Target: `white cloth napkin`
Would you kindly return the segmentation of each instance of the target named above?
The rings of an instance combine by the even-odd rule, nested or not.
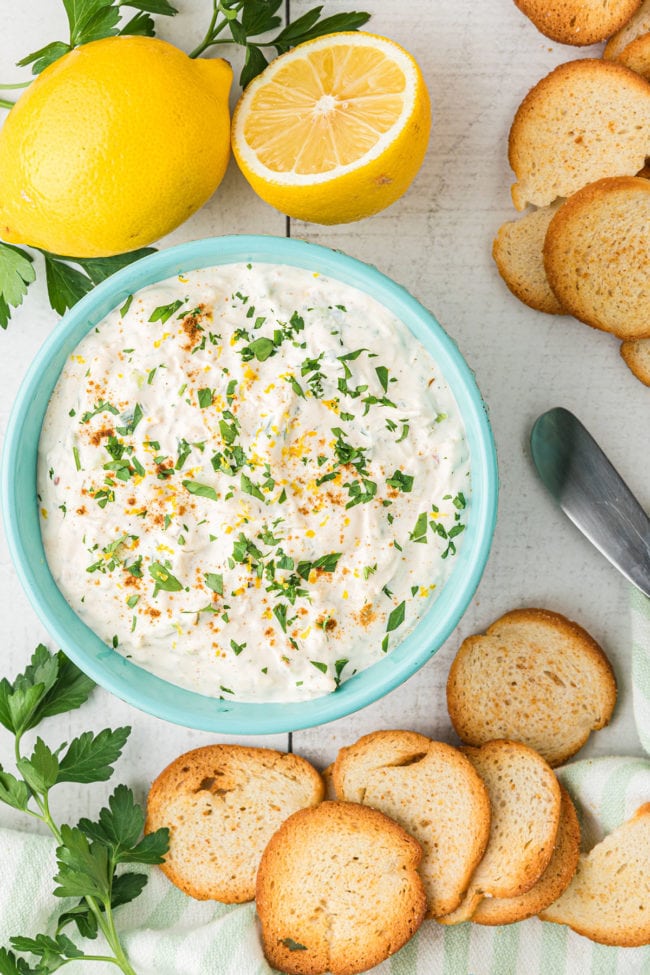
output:
[[[598,945],[558,925],[531,920],[493,929],[467,923],[449,929],[429,920],[400,952],[373,970],[373,975],[650,975],[650,946],[624,949]],[[157,868],[136,868],[149,874],[149,882],[141,896],[115,913],[132,966],[139,975],[270,975],[271,971],[262,954],[253,904],[230,906],[194,901],[173,887]],[[0,945],[7,945],[11,934],[53,933],[55,920],[67,904],[52,897],[52,877],[55,872],[54,845],[49,838],[16,831],[0,830]],[[576,802],[587,847],[591,846],[633,814],[637,807],[650,800],[650,760],[618,757],[573,762],[557,772]],[[650,753],[650,602],[635,591],[632,597],[633,655],[631,678],[637,730],[644,749]],[[65,966],[66,975],[114,975],[119,970],[109,964],[73,962]],[[90,953],[97,953],[102,941],[85,943],[74,937]]]

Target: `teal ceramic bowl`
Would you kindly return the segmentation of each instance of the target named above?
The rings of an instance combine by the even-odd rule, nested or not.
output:
[[[488,556],[496,519],[498,482],[494,444],[484,405],[472,374],[458,349],[433,316],[402,288],[370,266],[332,250],[292,239],[257,236],[235,236],[200,240],[155,253],[116,273],[83,298],[61,321],[35,357],[22,384],[9,421],[3,455],[0,488],[5,529],[16,571],[34,608],[55,643],[97,683],[137,708],[180,725],[213,732],[241,735],[286,732],[320,724],[345,716],[379,699],[408,678],[434,654],[455,628],[477,587]],[[329,696],[300,703],[243,703],[219,700],[174,686],[131,663],[101,641],[75,614],[59,591],[47,566],[40,532],[36,486],[37,447],[46,408],[65,361],[84,336],[131,293],[181,272],[234,262],[261,262],[290,265],[320,272],[369,293],[402,320],[434,357],[454,394],[464,421],[470,450],[472,491],[466,532],[452,572],[439,597],[414,630],[387,657],[351,678]]]

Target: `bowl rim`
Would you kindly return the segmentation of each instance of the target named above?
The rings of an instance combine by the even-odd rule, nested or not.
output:
[[[380,699],[415,673],[440,648],[460,621],[479,583],[488,558],[497,518],[498,482],[496,450],[487,412],[472,372],[458,348],[433,315],[404,288],[372,266],[339,251],[297,239],[262,235],[232,235],[200,239],[163,249],[117,271],[94,288],[63,316],[35,355],[23,379],[8,420],[0,470],[0,499],[8,546],[16,572],[32,606],[51,637],[80,668],[105,689],[142,711],[182,726],[223,734],[258,735],[296,731],[344,717]],[[36,460],[41,426],[47,404],[64,362],[83,336],[132,293],[183,272],[224,264],[249,262],[280,264],[312,270],[367,292],[396,315],[431,353],[457,401],[470,447],[471,493],[468,526],[453,569],[438,598],[413,629],[385,658],[370,666],[324,697],[298,702],[239,702],[210,697],[173,685],[135,665],[100,640],[77,616],[56,587],[46,562],[40,532],[36,491]],[[30,439],[29,427],[37,423],[37,434]],[[38,528],[36,540],[33,530],[34,517]]]

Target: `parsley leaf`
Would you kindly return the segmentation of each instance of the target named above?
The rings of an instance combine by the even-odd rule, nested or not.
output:
[[[186,490],[191,494],[209,499],[214,501],[218,501],[218,496],[215,490],[212,486],[199,482],[191,480],[183,480],[182,483]]]
[[[39,645],[34,652],[30,663],[23,674],[18,676],[12,684],[4,677],[0,683],[0,724],[18,737],[38,724],[46,717],[80,707],[87,699],[95,684],[60,652],[53,656],[44,645]]]
[[[154,36],[154,23],[149,13],[173,16],[177,11],[167,0],[62,0],[68,20],[69,28],[69,42],[55,41],[29,54],[16,63],[20,66],[32,65],[32,73],[36,75],[75,47],[96,40],[120,34],[134,34]],[[122,7],[129,7],[139,11],[125,24],[120,26]]]
[[[280,54],[305,41],[330,33],[356,30],[368,22],[370,15],[362,12],[343,12],[321,19],[322,6],[315,7],[285,26],[276,36],[264,41],[254,39],[279,26],[282,20],[276,15],[281,6],[281,0],[247,0],[243,3],[224,0],[218,4],[215,0],[213,17],[203,41],[191,52],[190,57],[198,57],[211,46],[227,43],[229,39],[222,34],[227,29],[233,42],[246,48],[245,64],[240,76],[240,83],[243,88],[267,66],[268,60],[260,48],[273,48]]]
[[[389,615],[386,628],[387,633],[396,629],[403,623],[405,616],[405,601],[402,601]]]
[[[30,759],[18,758],[16,763],[17,767],[28,787],[34,792],[45,793],[56,783],[59,770],[59,763],[57,758],[39,736],[36,741],[33,753]]]
[[[95,735],[91,732],[86,732],[71,741],[64,755],[60,760],[56,782],[69,782],[88,783],[108,780],[113,772],[113,764],[120,756],[130,733],[131,728],[127,726],[112,730],[107,728]]]
[[[0,765],[0,801],[16,809],[23,811],[27,811],[31,793],[26,783],[18,779],[10,773],[3,771]]]
[[[35,279],[36,275],[32,265],[33,259],[25,250],[0,242],[0,327],[6,329],[11,317],[10,307],[16,308],[20,306],[29,286]]]
[[[395,489],[405,493],[410,493],[412,489],[414,481],[414,476],[405,474],[401,471],[398,468],[391,477],[386,479],[386,484]]]
[[[223,575],[220,573],[206,573],[204,576],[205,583],[207,587],[218,595],[223,596],[224,590]]]
[[[177,578],[163,565],[158,562],[154,562],[148,568],[149,573],[155,581],[154,596],[161,590],[172,592],[181,591],[183,587]]]
[[[43,252],[45,261],[48,296],[53,309],[62,315],[76,304],[94,286],[107,278],[116,271],[149,254],[155,252],[155,248],[141,248],[128,253],[116,255],[112,257],[91,259],[67,257]],[[82,270],[71,266],[77,264]]]
[[[135,803],[132,790],[123,785],[118,785],[108,801],[108,806],[101,809],[97,823],[84,818],[80,820],[78,827],[89,839],[101,843],[110,850],[113,863],[137,863],[158,864],[162,862],[168,845],[168,829],[160,829],[140,839],[144,826],[145,817],[142,808]]]

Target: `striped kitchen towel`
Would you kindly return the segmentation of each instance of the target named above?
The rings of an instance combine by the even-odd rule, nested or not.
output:
[[[400,952],[373,970],[373,975],[628,975],[650,975],[650,946],[624,949],[597,945],[561,926],[532,920],[493,929],[467,923],[451,928],[428,921]],[[254,905],[229,906],[195,901],[182,894],[155,868],[137,868],[149,874],[149,883],[139,899],[118,909],[119,926],[132,965],[138,975],[272,975],[261,951]],[[66,902],[56,902],[51,895],[55,867],[53,842],[47,837],[0,829],[0,945],[7,945],[10,935],[52,931]],[[650,759],[614,757],[573,762],[557,772],[578,806],[585,845],[589,847],[633,814],[637,807],[650,800]],[[633,640],[632,691],[639,736],[645,750],[650,752],[650,601],[635,594],[633,598]],[[71,963],[66,966],[66,975],[114,975],[118,969],[105,963]],[[80,943],[89,954],[100,954],[100,941]]]
[[[650,599],[646,598],[639,590],[633,589],[631,593],[632,625],[632,682],[633,702],[637,731],[644,750],[650,754]]]

